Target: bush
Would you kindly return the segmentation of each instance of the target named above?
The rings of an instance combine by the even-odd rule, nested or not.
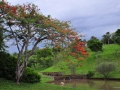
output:
[[[87,78],[92,78],[90,77],[94,76],[94,71],[88,71],[87,76]]]
[[[106,78],[109,76],[110,72],[113,72],[111,71],[115,70],[115,64],[112,62],[102,62],[104,63],[100,63],[96,68],[96,71],[103,75],[105,79]]]
[[[15,78],[15,73],[17,60],[14,56],[13,58],[9,53],[4,52],[0,52],[0,77],[2,77],[10,80],[14,80]]]
[[[37,57],[38,63],[42,66],[46,68],[47,67],[49,67],[53,65],[52,57],[53,55],[52,49],[51,49],[47,47],[47,48],[42,49],[37,51]]]
[[[27,67],[22,79],[23,82],[29,83],[33,83],[40,82],[41,77],[40,76],[40,75],[31,68]]]
[[[91,41],[90,39],[87,43],[89,49],[90,47],[91,51],[95,52],[102,51],[102,49],[103,43],[97,39],[95,40],[91,39]]]

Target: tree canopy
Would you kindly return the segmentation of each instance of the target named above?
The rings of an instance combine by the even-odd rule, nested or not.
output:
[[[88,47],[89,49],[90,47],[91,51],[97,52],[100,51],[102,51],[102,46],[103,44],[100,40],[96,39],[90,39],[90,41],[89,39],[87,43]]]
[[[118,30],[115,32],[116,40],[115,38],[116,43],[120,45],[120,29],[116,29]]]

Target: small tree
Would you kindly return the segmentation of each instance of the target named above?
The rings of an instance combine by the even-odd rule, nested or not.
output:
[[[100,63],[100,64],[95,67],[97,68],[95,68],[97,72],[98,72],[104,76],[104,78],[107,78],[112,71],[115,70],[115,64],[112,62],[102,62],[104,63]]]
[[[102,51],[102,47],[103,43],[97,39],[95,40],[92,39],[87,42],[88,48],[92,49],[90,50],[95,52]]]

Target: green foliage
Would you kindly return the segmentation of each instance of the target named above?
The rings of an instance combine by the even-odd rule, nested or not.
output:
[[[15,75],[16,67],[17,59],[9,54],[9,53],[4,52],[0,52],[0,77],[1,77],[11,80],[15,80]],[[23,76],[23,80],[22,78],[23,82],[27,82],[31,83],[38,82],[40,81],[40,77],[35,71],[30,68],[27,68],[24,75]]]
[[[96,39],[97,40],[92,39],[87,42],[88,48],[92,49],[90,50],[95,52],[102,51],[102,47],[103,43],[100,41]]]
[[[37,57],[38,63],[44,67],[50,67],[53,63],[52,58],[53,54],[52,49],[48,48],[43,48],[45,49],[38,50],[37,53]]]
[[[104,76],[104,78],[107,78],[111,72],[115,70],[115,64],[112,62],[103,62],[99,64],[98,64],[95,69],[97,69],[95,70]]]
[[[47,48],[42,49],[37,51],[37,58],[39,58],[44,57],[44,58],[48,56],[52,56],[53,55],[52,50],[53,49],[51,49],[47,47]]]
[[[44,67],[49,67],[53,65],[53,61],[50,59],[53,57],[49,56],[48,57],[44,57],[46,58],[42,57],[40,58],[38,62],[41,64],[39,65],[42,65]]]
[[[70,64],[69,62],[68,67],[69,71],[70,69],[71,74],[75,75],[76,73],[77,65],[75,63],[71,64],[73,63]]]
[[[18,57],[18,53],[16,52],[15,52],[11,55],[16,58]]]
[[[56,47],[58,48],[55,47],[52,49],[54,53],[55,54],[61,51],[62,49],[62,47]]]
[[[30,67],[34,66],[35,68],[38,61],[37,60],[37,55],[33,55],[29,57],[27,66]]]
[[[31,68],[27,67],[25,73],[23,75],[22,81],[28,83],[33,83],[40,82],[41,76]]]
[[[87,76],[87,78],[92,78],[90,77],[94,76],[95,72],[94,74],[94,71],[88,71]]]
[[[56,65],[56,67],[57,67],[62,71],[66,73],[66,72],[70,72],[68,73],[75,75],[73,74],[77,74],[76,73],[77,68],[81,65],[81,61],[78,60],[71,56],[70,55],[66,57],[65,55],[65,58],[63,54],[59,54],[56,58],[57,62],[58,61]]]
[[[116,38],[115,42],[116,40],[116,43],[120,45],[120,29],[118,29],[115,33]]]
[[[17,59],[16,58],[12,56],[8,53],[4,52],[0,52],[0,77],[4,77],[4,78],[12,80],[15,79],[15,74]]]

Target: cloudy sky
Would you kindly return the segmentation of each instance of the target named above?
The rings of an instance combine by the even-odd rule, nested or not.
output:
[[[103,34],[107,33],[105,32],[111,32],[109,33],[115,32],[119,27],[120,29],[120,0],[6,0],[13,5],[26,3],[28,2],[36,4],[40,9],[43,14],[47,16],[47,15],[51,15],[51,17],[56,18],[60,20],[69,21],[71,21],[73,27],[75,27],[78,32],[83,32],[81,33],[85,34],[85,38],[88,39],[92,36],[97,36],[95,37],[101,38]]]

